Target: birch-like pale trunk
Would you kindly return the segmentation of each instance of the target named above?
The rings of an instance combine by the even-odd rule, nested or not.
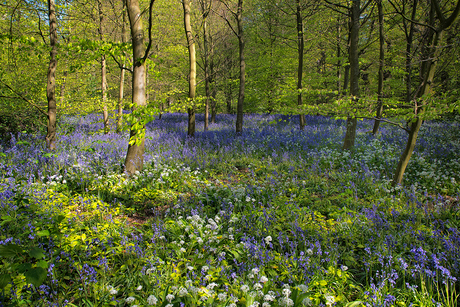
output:
[[[133,63],[132,86],[132,95],[133,111],[138,108],[146,107],[146,91],[145,62],[141,60],[145,54],[144,35],[141,13],[139,6],[138,0],[126,0],[127,7],[130,24],[133,52]],[[137,139],[137,142],[129,144],[125,162],[125,171],[128,175],[132,175],[137,171],[141,171],[143,167],[145,146],[145,127],[135,128],[132,125],[130,132],[130,139]]]
[[[196,96],[196,55],[194,39],[192,32],[191,22],[190,18],[191,6],[191,0],[182,0],[183,7],[184,13],[184,27],[187,40],[187,45],[189,53],[189,100],[190,106],[188,106],[188,136],[194,137],[195,132],[195,115],[194,100]]]

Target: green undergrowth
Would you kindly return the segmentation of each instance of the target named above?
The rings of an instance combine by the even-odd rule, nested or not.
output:
[[[172,161],[151,165],[130,178],[117,174],[69,178],[65,183],[58,180],[49,183],[19,184],[14,187],[14,196],[5,200],[1,209],[0,286],[4,306],[149,306],[373,306],[456,306],[458,287],[458,259],[453,262],[459,250],[457,238],[460,218],[458,201],[399,187],[393,189],[388,182],[363,176],[356,172],[329,171],[319,172],[299,163],[288,162],[276,164],[251,158],[229,160],[225,167],[203,170]]]

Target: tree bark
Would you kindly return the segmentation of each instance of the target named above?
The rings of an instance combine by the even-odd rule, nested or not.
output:
[[[50,59],[47,76],[47,95],[48,107],[47,126],[46,145],[49,150],[56,150],[56,116],[57,112],[56,108],[55,83],[55,74],[57,66],[57,21],[55,7],[55,0],[48,0],[48,4],[50,41],[50,45],[51,49],[50,54]]]
[[[337,78],[337,90],[338,96],[340,99],[341,86],[340,82],[341,76],[341,72],[342,62],[340,58],[341,56],[341,50],[340,46],[341,38],[341,30],[340,19],[338,19],[337,22],[337,46],[336,55],[338,60],[337,61],[337,70],[336,74]]]
[[[352,100],[357,101],[359,96],[359,58],[358,47],[359,39],[360,17],[360,0],[353,0],[351,11],[351,19],[350,42],[349,54],[350,70],[350,94]],[[357,120],[352,113],[347,119],[346,132],[343,147],[344,150],[349,150],[354,146],[356,135]]]
[[[232,93],[232,87],[230,83],[225,86],[225,90],[226,104],[227,114],[232,114],[232,98],[233,94]]]
[[[412,81],[411,75],[412,77],[412,58],[411,51],[413,43],[413,36],[415,28],[415,23],[411,22],[409,33],[407,36],[406,41],[406,59],[405,63],[406,71],[406,102],[408,103],[411,101],[412,97],[412,91],[411,87]],[[411,20],[415,20],[416,16],[416,12],[417,8],[418,0],[414,0],[412,9]]]
[[[296,11],[297,33],[298,55],[297,83],[297,102],[298,106],[302,106],[303,102],[302,101],[302,88],[303,66],[304,44],[303,22],[302,17],[302,10],[300,0],[296,0]],[[305,124],[305,114],[299,114],[299,127],[301,131],[304,130]]]
[[[60,103],[61,107],[63,107],[65,102],[65,97],[66,81],[68,73],[68,72],[66,69],[63,73],[63,79],[62,83],[60,87],[60,95],[59,93],[60,99]]]
[[[243,23],[242,17],[243,7],[243,0],[238,0],[238,5],[236,17],[237,21],[239,49],[240,68],[240,72],[239,81],[240,81],[237,108],[236,133],[241,135],[243,127],[243,111],[244,107],[245,87],[245,69],[246,67],[244,54],[245,40],[244,42]]]
[[[125,65],[125,61],[123,58],[122,67],[120,68],[120,72],[119,95],[118,101],[117,122],[117,133],[120,133],[122,130],[123,107],[124,91],[125,71],[124,67]],[[127,2],[123,1],[122,25],[122,43],[126,43],[128,40],[128,32],[126,28],[126,3]],[[126,56],[126,54],[123,55]]]
[[[106,134],[110,131],[109,124],[108,112],[107,103],[107,90],[106,63],[106,59],[105,54],[101,54],[101,90],[102,94],[103,112],[104,133]],[[104,37],[103,26],[104,18],[102,8],[102,4],[101,0],[98,0],[99,25],[98,31],[99,33],[101,43],[104,41]]]
[[[196,96],[196,56],[194,38],[192,32],[190,17],[191,4],[191,0],[184,0],[182,1],[184,13],[184,27],[187,40],[187,44],[189,53],[189,63],[190,67],[189,78],[189,103],[191,104],[188,108],[188,136],[194,137],[195,131],[195,115],[194,100]]]
[[[216,103],[217,89],[214,74],[215,73],[214,68],[214,50],[212,42],[211,43],[210,66],[210,79],[209,81],[212,86],[211,97],[211,123],[216,123],[216,116],[217,110],[216,106],[217,102]]]
[[[377,93],[378,97],[376,114],[376,118],[374,122],[373,131],[372,133],[375,135],[378,133],[379,126],[380,124],[380,120],[383,114],[383,83],[384,53],[384,31],[383,27],[384,23],[384,18],[383,11],[382,0],[377,0],[378,13],[379,23],[379,61],[378,84],[378,88]]]
[[[209,126],[209,111],[210,95],[209,64],[208,43],[207,28],[207,24],[206,17],[203,21],[203,36],[204,44],[203,42],[204,48],[204,62],[205,84],[205,93],[206,97],[205,104],[205,113],[204,130],[207,131]]]
[[[145,63],[142,59],[145,52],[144,37],[144,33],[141,15],[138,0],[126,0],[128,13],[130,24],[133,49],[133,66],[132,89],[132,95],[133,111],[138,108],[146,107],[145,67]],[[141,171],[143,167],[144,154],[145,148],[145,128],[143,125],[139,128],[135,128],[133,123],[130,132],[130,140],[137,139],[135,143],[130,142],[128,146],[128,150],[125,161],[125,171],[128,175],[132,175],[137,171]]]

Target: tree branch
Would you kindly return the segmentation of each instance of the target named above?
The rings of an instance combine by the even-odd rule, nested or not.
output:
[[[394,122],[383,118],[369,117],[356,117],[359,118],[366,119],[377,120],[388,123],[389,124],[394,125],[403,130],[407,132],[408,133],[410,133],[410,130],[403,126],[399,123]]]
[[[112,58],[117,64],[120,69],[122,69],[126,70],[131,73],[133,73],[133,70],[126,67],[117,60],[113,54],[110,54],[110,55]]]
[[[341,12],[340,10],[332,8],[333,7],[327,6],[330,8],[339,13],[347,15],[349,14],[348,12],[350,9],[349,7],[335,3],[331,2],[327,0],[323,0],[328,4],[336,7],[339,7],[346,10],[347,12],[348,13]]]
[[[34,107],[39,110],[39,112],[43,114],[44,116],[48,116],[48,114],[35,104],[24,97],[19,93],[17,92],[11,87],[7,84],[1,80],[0,81],[3,84],[10,90],[19,97],[15,97],[23,100]],[[8,98],[15,98],[13,97],[5,97]]]
[[[142,62],[146,62],[145,61],[149,55],[150,50],[152,45],[152,8],[155,1],[156,0],[150,0],[149,9],[149,25],[148,30],[149,42],[146,50],[144,55],[142,59]]]
[[[438,13],[438,8],[439,10],[438,17],[441,19],[442,23],[442,28],[445,29],[451,26],[454,21],[456,20],[459,15],[460,11],[460,0],[458,1],[456,6],[453,12],[449,18],[442,21],[441,16],[443,16],[441,10],[440,12],[438,0],[433,0],[436,10]]]
[[[411,19],[406,16],[405,15],[403,12],[399,11],[397,7],[395,5],[392,0],[389,0],[390,3],[398,14],[400,15],[406,20],[414,24],[422,26],[427,27],[437,32],[437,30],[435,27],[428,24],[421,23]]]

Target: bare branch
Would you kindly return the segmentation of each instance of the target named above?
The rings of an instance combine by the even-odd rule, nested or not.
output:
[[[407,132],[408,133],[410,133],[410,130],[407,128],[403,126],[399,123],[388,120],[383,118],[371,117],[356,117],[358,118],[374,120],[378,120],[382,122],[385,122],[389,124],[394,125],[403,130]]]
[[[456,20],[459,15],[460,11],[460,1],[458,1],[456,6],[453,12],[449,18],[442,23],[442,28],[445,29],[451,26],[454,21]],[[439,6],[439,4],[437,0],[432,1],[435,5]]]
[[[328,7],[337,12],[345,15],[349,15],[348,10],[349,12],[350,8],[346,6],[331,2],[327,0],[324,0],[327,4],[332,5]],[[348,12],[346,13],[345,13],[337,9],[335,9],[332,7],[331,6],[333,6],[341,8],[346,10]]]
[[[437,32],[437,29],[433,26],[431,25],[418,22],[412,19],[407,17],[403,12],[399,11],[395,4],[394,4],[392,0],[389,0],[390,3],[398,14],[400,15],[406,20],[414,24],[422,26],[427,27]]]
[[[156,0],[150,0],[149,9],[149,25],[148,30],[149,42],[143,58],[142,57],[142,62],[144,62],[147,58],[149,55],[150,50],[152,45],[152,8],[155,1]]]
[[[114,55],[112,54],[109,55],[112,57],[112,58],[117,64],[120,69],[122,69],[126,70],[131,73],[133,73],[133,70],[126,67],[118,61]]]

